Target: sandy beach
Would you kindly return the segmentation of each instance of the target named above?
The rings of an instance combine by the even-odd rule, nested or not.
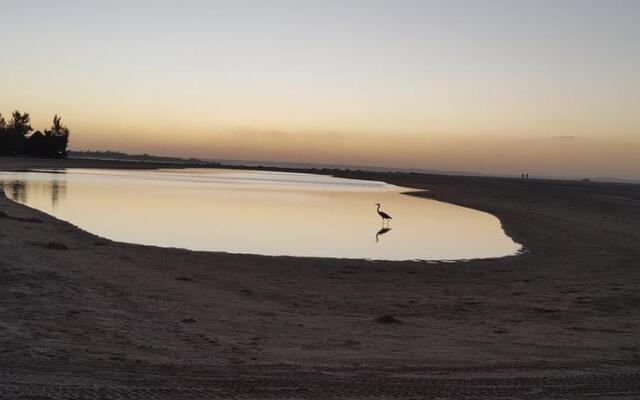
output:
[[[317,170],[343,177],[378,180],[422,191],[410,195],[434,199],[489,212],[500,219],[507,234],[526,248],[523,254],[506,258],[447,263],[399,262],[282,257],[201,252],[117,243],[94,235],[0,196],[0,398],[123,398],[173,399],[184,398],[404,398],[473,399],[636,398],[640,397],[640,185],[587,182]],[[52,167],[129,168],[132,164],[115,161],[0,159],[0,170]],[[176,164],[144,163],[135,168],[168,168]]]

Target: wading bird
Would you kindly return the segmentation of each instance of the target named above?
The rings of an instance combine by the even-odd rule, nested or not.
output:
[[[378,203],[376,203],[377,207],[377,212],[382,219],[383,225],[383,227],[386,220],[388,226],[389,219],[390,221],[392,218],[391,216],[386,213],[382,211],[380,211],[380,204]]]

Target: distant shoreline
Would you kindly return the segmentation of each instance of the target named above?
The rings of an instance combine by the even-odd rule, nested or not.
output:
[[[296,167],[268,165],[253,165],[260,162],[253,162],[249,165],[241,164],[243,160],[233,164],[229,164],[199,160],[165,160],[109,159],[88,157],[82,158],[50,159],[17,157],[0,157],[0,170],[11,170],[15,171],[33,168],[94,168],[117,169],[151,169],[214,168],[260,170],[274,171],[339,175],[344,174],[380,174],[432,176],[447,176],[474,179],[493,179],[522,180],[518,177],[498,176],[475,174],[427,172],[416,172],[370,167],[376,169],[358,169],[358,167]],[[605,180],[582,180],[566,178],[538,178],[531,177],[530,180],[555,182],[569,182],[583,184],[605,184],[640,185],[640,181],[623,179],[601,178]]]

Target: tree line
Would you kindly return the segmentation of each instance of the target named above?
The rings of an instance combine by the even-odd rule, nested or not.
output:
[[[69,128],[62,124],[60,117],[55,114],[51,127],[43,132],[39,131],[34,132],[31,123],[30,115],[16,110],[8,121],[0,114],[0,155],[9,156],[15,156],[26,155],[35,157],[58,158],[67,158],[67,148],[70,132]]]

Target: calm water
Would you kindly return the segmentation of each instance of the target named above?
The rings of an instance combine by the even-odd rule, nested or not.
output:
[[[363,181],[308,174],[211,169],[132,171],[67,169],[56,172],[0,173],[6,195],[16,201],[70,222],[90,232],[117,241],[201,250],[259,254],[395,260],[417,259],[430,260],[445,260],[496,257],[514,254],[520,249],[502,230],[498,219],[489,214],[440,202],[402,195],[407,189],[380,182]],[[382,230],[381,221],[376,212],[375,203],[382,203],[382,209],[393,216],[389,231]]]

